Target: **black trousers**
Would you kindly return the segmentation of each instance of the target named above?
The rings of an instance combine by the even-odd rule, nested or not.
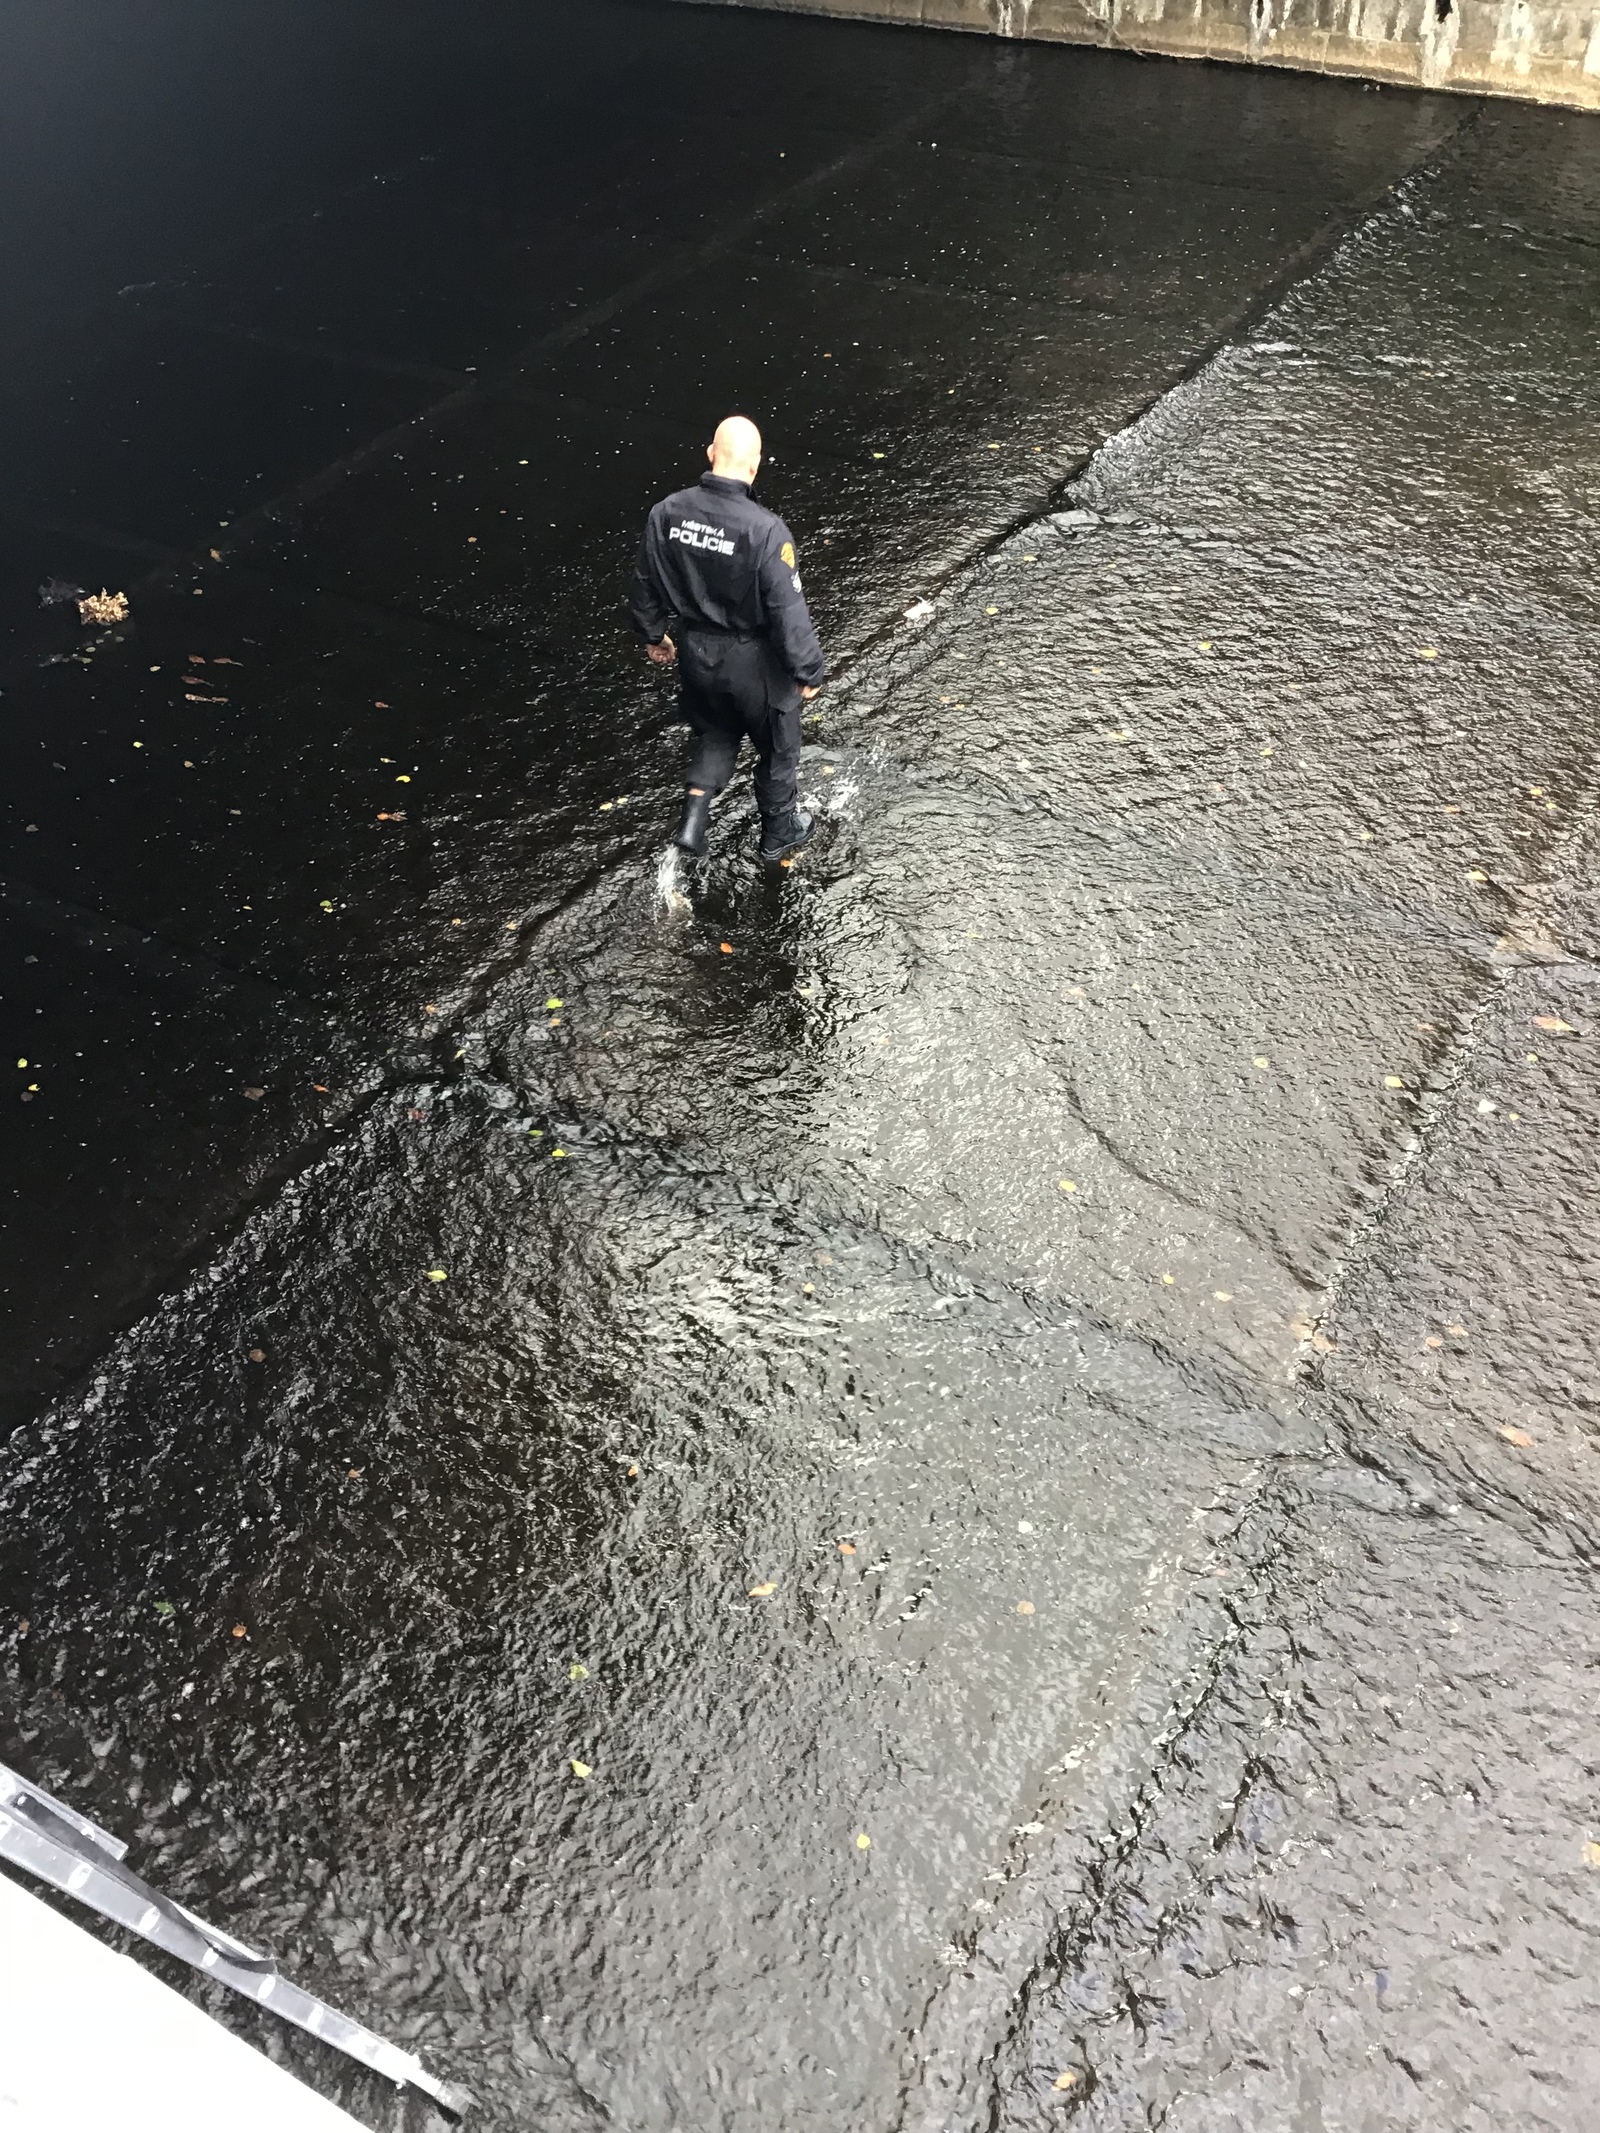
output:
[[[756,751],[755,792],[763,823],[780,823],[795,810],[801,738],[799,686],[780,666],[766,640],[683,630],[678,637],[682,712],[695,737],[686,783],[716,796],[731,779],[743,740],[750,739]]]

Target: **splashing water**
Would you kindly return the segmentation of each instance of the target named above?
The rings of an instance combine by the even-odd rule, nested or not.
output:
[[[682,870],[682,853],[677,846],[669,845],[662,853],[658,862],[655,879],[655,901],[658,909],[669,915],[688,915],[692,910],[691,900],[684,885]]]

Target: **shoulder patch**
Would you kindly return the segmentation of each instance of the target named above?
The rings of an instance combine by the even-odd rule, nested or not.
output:
[[[792,543],[785,541],[780,550],[780,557],[783,564],[793,570],[797,558]]]

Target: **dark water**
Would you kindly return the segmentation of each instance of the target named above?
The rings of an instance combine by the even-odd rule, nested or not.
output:
[[[146,1871],[477,2090],[484,2127],[1581,2128],[1594,2093],[1595,1751],[1592,859],[1600,126],[1587,118],[1300,79],[695,8],[70,10],[18,40],[19,306],[8,368],[6,1009],[21,1104],[8,1143],[5,1755],[129,1837]],[[658,893],[682,740],[620,614],[635,524],[732,405],[756,415],[840,680],[818,704],[803,775],[827,828],[787,875],[757,868],[748,787],[731,793],[682,911]],[[425,2121],[355,2075],[222,2009],[373,2126]],[[131,592],[133,624],[94,643],[34,591],[50,575]]]

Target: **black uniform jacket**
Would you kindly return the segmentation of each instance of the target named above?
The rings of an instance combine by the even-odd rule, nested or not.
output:
[[[631,588],[630,609],[634,627],[648,643],[659,643],[675,615],[686,629],[767,639],[781,666],[802,686],[821,685],[826,665],[802,592],[793,539],[783,521],[750,498],[749,484],[707,473],[696,487],[675,493],[653,507],[642,539]]]

